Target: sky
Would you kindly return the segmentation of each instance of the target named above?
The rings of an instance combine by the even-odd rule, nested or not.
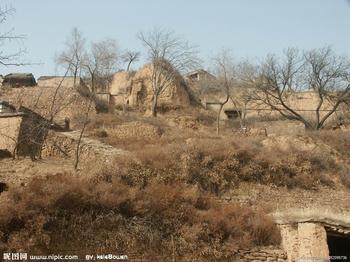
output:
[[[6,74],[12,72],[32,72],[37,78],[41,75],[55,75],[63,73],[54,63],[54,57],[65,48],[65,43],[73,27],[77,27],[82,32],[88,43],[109,38],[116,39],[120,50],[130,49],[140,51],[145,58],[146,52],[136,36],[138,32],[151,30],[157,27],[173,31],[194,45],[198,46],[199,54],[203,62],[203,68],[209,67],[211,59],[224,48],[230,50],[235,60],[248,59],[252,61],[259,61],[269,54],[274,53],[279,54],[288,47],[296,47],[302,49],[318,48],[330,45],[339,54],[350,55],[350,0],[175,0],[171,1],[159,0],[101,0],[97,1],[89,0],[0,0],[0,7],[12,7],[17,10],[6,22],[0,25],[1,33],[12,28],[16,34],[26,36],[25,40],[18,43],[10,42],[0,47],[4,53],[10,53],[19,48],[26,48],[26,54],[22,56],[22,60],[32,65],[17,67],[0,67],[0,74]]]

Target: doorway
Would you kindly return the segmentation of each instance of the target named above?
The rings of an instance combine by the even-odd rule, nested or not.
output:
[[[329,255],[330,257],[335,256],[343,256],[347,258],[345,259],[335,258],[330,260],[331,262],[334,261],[350,262],[350,237],[349,235],[345,235],[332,233],[327,233],[327,240],[329,251]]]

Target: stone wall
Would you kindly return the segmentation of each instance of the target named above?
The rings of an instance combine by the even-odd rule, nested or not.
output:
[[[53,131],[50,131],[46,139],[42,152],[42,158],[51,157],[62,157],[73,158],[77,147],[77,139],[67,136],[62,133],[58,133]],[[86,159],[91,159],[95,158],[94,151],[87,147],[83,145],[81,147],[81,158],[83,162]]]
[[[40,157],[42,148],[50,127],[50,122],[33,111],[23,106],[19,108],[20,112],[24,113],[23,119],[21,123],[17,148],[17,156],[30,156],[33,160],[38,157]]]
[[[111,162],[118,157],[122,157],[129,154],[129,152],[119,149],[113,147],[109,145],[103,143],[97,140],[86,137],[83,137],[81,141],[80,148],[80,161],[81,165],[87,165],[91,164],[97,168],[102,166],[106,163]],[[42,150],[42,158],[51,157],[62,157],[70,159],[74,162],[78,142],[80,134],[80,131],[68,132],[61,132],[49,131],[49,132]]]
[[[270,248],[264,248],[244,249],[238,250],[236,254],[235,259],[234,261],[239,262],[282,262],[287,261],[287,256],[285,252],[283,250],[274,248]]]
[[[327,234],[325,229],[323,225],[318,223],[314,223],[304,222],[306,223],[287,224],[283,225],[279,225],[281,232],[283,249],[287,252],[288,259],[286,260],[289,262],[295,262],[299,261],[308,262],[315,261],[315,258],[320,257],[325,258],[322,261],[326,262],[329,255],[327,240]]]

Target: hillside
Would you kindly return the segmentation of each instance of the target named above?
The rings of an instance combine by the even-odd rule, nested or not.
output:
[[[2,159],[0,178],[8,189],[0,194],[0,208],[8,211],[0,215],[1,249],[7,250],[20,247],[38,252],[55,252],[59,250],[73,250],[78,254],[89,252],[108,252],[111,248],[134,259],[143,259],[151,261],[162,261],[166,258],[190,259],[200,257],[201,261],[234,261],[240,257],[247,258],[242,252],[270,257],[271,261],[281,261],[289,255],[284,249],[285,231],[279,229],[287,222],[310,221],[346,224],[350,209],[349,144],[350,132],[345,130],[314,132],[299,132],[282,135],[279,126],[288,125],[289,121],[282,121],[261,133],[261,127],[268,123],[256,123],[247,134],[238,132],[233,121],[226,121],[220,135],[215,134],[215,115],[201,109],[193,109],[189,111],[171,111],[156,118],[146,117],[136,112],[97,114],[92,117],[82,140],[81,164],[78,170],[74,170],[73,163],[79,131],[58,133],[51,131],[43,152],[43,159],[33,162],[28,159]],[[71,232],[67,239],[66,232]]]

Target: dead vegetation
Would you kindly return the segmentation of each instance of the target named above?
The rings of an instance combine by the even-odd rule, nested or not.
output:
[[[321,132],[309,132],[308,134],[312,137],[316,138],[322,141],[327,145],[330,146],[346,157],[350,158],[350,150],[349,152],[350,144],[350,131],[336,130],[325,130]]]
[[[127,254],[132,258],[152,258],[152,261],[161,261],[165,258],[174,258],[199,259],[205,261],[217,261],[232,258],[238,248],[279,244],[280,237],[273,222],[261,210],[255,211],[247,207],[241,207],[233,203],[229,205],[220,202],[207,193],[203,192],[196,187],[185,185],[177,182],[169,183],[151,183],[140,190],[117,179],[109,181],[77,178],[69,174],[58,174],[44,178],[33,179],[26,187],[11,188],[2,194],[1,209],[8,211],[0,214],[0,250],[31,250],[31,252],[53,252],[59,250],[74,250],[78,252],[108,252],[113,249],[118,253]]]
[[[308,156],[301,153],[293,153],[280,157],[272,151],[267,151],[262,147],[258,145],[249,148],[239,147],[234,142],[206,140],[194,140],[192,145],[180,144],[175,144],[158,148],[153,147],[146,148],[137,154],[138,158],[141,162],[123,162],[121,171],[119,173],[128,184],[142,188],[153,180],[171,182],[178,181],[197,186],[203,190],[213,193],[219,196],[236,187],[243,181],[258,183],[280,187],[295,188],[300,188],[308,190],[315,190],[320,186],[327,186],[334,187],[342,177],[346,175],[345,171],[330,158],[325,158],[321,155]],[[227,148],[222,148],[224,143]]]

